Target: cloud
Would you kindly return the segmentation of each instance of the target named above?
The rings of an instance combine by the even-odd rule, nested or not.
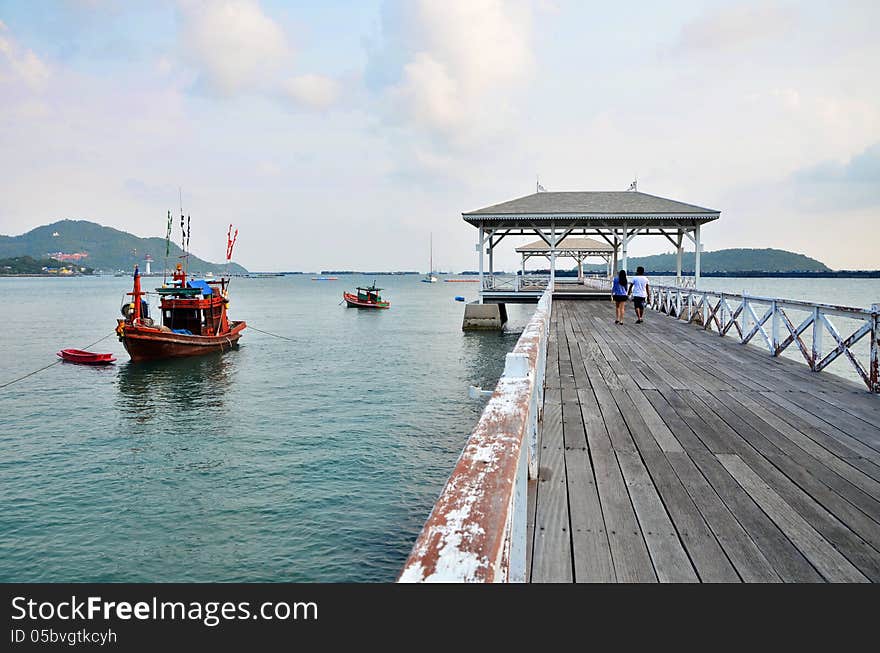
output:
[[[49,67],[31,50],[20,46],[11,35],[9,30],[3,21],[0,21],[0,82],[9,79],[22,82],[32,90],[44,90],[50,75]]]
[[[531,6],[525,2],[503,2],[499,0],[418,0],[414,2],[400,0],[385,5],[382,44],[371,51],[367,80],[375,85],[383,99],[387,121],[416,129],[452,145],[461,145],[470,141],[483,127],[487,130],[498,127],[499,119],[509,110],[510,94],[527,82],[533,73]]]
[[[327,76],[311,73],[289,76],[294,66],[295,48],[289,41],[281,25],[267,15],[256,0],[179,0],[180,12],[183,20],[179,36],[183,52],[199,72],[197,87],[226,98],[246,93],[262,94],[303,109],[322,111],[335,106],[341,94],[339,82]],[[168,72],[171,67],[167,61],[160,60],[161,72]]]
[[[799,170],[792,175],[793,188],[796,192],[797,203],[802,209],[820,211],[880,208],[880,141],[843,162],[831,160],[822,162]]]
[[[735,49],[757,41],[767,39],[789,29],[797,23],[798,15],[791,7],[781,4],[762,3],[750,5],[735,5],[723,7],[702,16],[683,25],[672,51],[679,54],[690,54],[715,50],[726,50]]]
[[[340,87],[338,82],[328,77],[314,74],[307,74],[285,80],[282,84],[283,93],[297,105],[304,108],[323,110],[335,104],[340,95]]]
[[[185,52],[200,71],[201,81],[206,88],[221,95],[230,96],[243,91],[263,89],[272,84],[277,70],[292,62],[292,50],[281,27],[263,12],[258,2],[251,0],[181,0],[179,5],[182,19],[180,38]]]

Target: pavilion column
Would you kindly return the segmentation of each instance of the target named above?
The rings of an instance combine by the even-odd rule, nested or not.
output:
[[[679,228],[677,236],[677,274],[676,281],[677,285],[681,285],[683,261],[683,230]]]
[[[694,273],[695,281],[695,288],[699,283],[701,272],[701,228],[698,224],[695,229],[695,269]]]
[[[628,243],[629,239],[628,232],[626,225],[624,225],[623,229],[622,252],[622,269],[628,272],[627,268],[628,248]]]
[[[479,254],[479,271],[480,293],[480,298],[479,303],[483,304],[484,274],[484,229],[482,224],[480,224],[478,234],[479,242],[477,246]]]
[[[583,257],[577,257],[578,271],[578,280],[580,284],[583,284],[584,279],[583,268]]]
[[[614,249],[612,259],[612,276],[615,276],[618,272],[618,251],[619,243],[616,228],[614,231]]]
[[[490,231],[490,234],[488,240],[489,245],[488,250],[488,255],[489,273],[490,277],[494,277],[494,262],[493,258],[494,252],[494,241]]]
[[[550,240],[551,244],[550,267],[550,285],[551,289],[555,288],[555,274],[556,252],[556,233],[555,226],[551,226],[551,236]]]
[[[526,255],[524,253],[522,257],[521,270],[521,277],[524,278],[525,274]]]

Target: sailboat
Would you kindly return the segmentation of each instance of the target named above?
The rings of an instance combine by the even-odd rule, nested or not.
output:
[[[433,264],[433,253],[432,236],[431,232],[430,239],[430,249],[429,270],[425,277],[421,279],[421,282],[428,283],[436,283],[439,279],[434,275]]]

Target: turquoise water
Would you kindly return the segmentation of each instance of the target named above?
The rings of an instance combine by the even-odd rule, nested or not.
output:
[[[93,348],[115,352],[120,361],[109,369],[60,364],[0,391],[0,581],[393,581],[483,406],[466,398],[469,384],[491,387],[533,306],[511,306],[513,334],[464,334],[460,330],[463,306],[454,295],[475,296],[476,284],[423,284],[415,277],[378,277],[393,305],[389,311],[369,312],[338,306],[343,289],[371,279],[342,277],[336,282],[313,282],[307,277],[233,279],[231,316],[294,340],[288,342],[248,330],[239,349],[221,356],[132,365],[114,335]],[[83,346],[111,332],[131,279],[107,277],[64,279],[0,279],[0,295],[5,335],[0,344],[0,384],[50,362],[59,348]]]
[[[248,329],[238,350],[220,356],[132,365],[114,335],[93,348],[117,353],[118,363],[108,369],[59,364],[0,391],[0,581],[393,581],[483,406],[466,398],[468,384],[492,387],[533,306],[509,305],[512,330],[506,335],[461,333],[462,306],[453,296],[475,297],[476,284],[422,284],[417,277],[378,277],[393,305],[389,311],[365,312],[339,306],[342,290],[373,279],[342,277],[336,282],[313,282],[307,277],[233,279],[231,315],[258,328],[293,338],[286,342]],[[4,339],[0,340],[0,384],[48,363],[59,348],[84,346],[112,332],[129,278],[0,279]],[[705,279],[705,287],[863,306],[880,301],[880,280]],[[856,379],[843,363],[839,372]]]

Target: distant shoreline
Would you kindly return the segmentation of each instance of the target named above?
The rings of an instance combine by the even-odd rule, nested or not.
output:
[[[841,271],[820,271],[812,272],[808,271],[792,272],[743,271],[733,272],[701,272],[701,278],[805,278],[809,279],[826,278],[856,279],[861,278],[875,279],[880,277],[880,270],[858,271],[845,270]],[[662,277],[676,277],[676,271],[657,271],[647,270],[646,275]],[[576,273],[568,271],[563,272],[557,271],[556,277],[577,277]],[[682,276],[693,276],[693,272],[684,272]],[[549,271],[539,271],[534,274],[549,274]],[[586,271],[586,274],[595,274],[600,271]],[[526,276],[533,274],[531,270]]]
[[[702,272],[700,277],[707,278],[802,278],[811,279],[828,278],[851,279],[880,279],[880,270],[864,271],[850,271],[792,272],[766,272],[760,271],[738,272]],[[73,278],[118,276],[116,275],[73,274],[65,275],[29,273],[25,274],[0,274],[0,278]],[[295,276],[313,274],[301,272],[250,272],[245,274],[234,274],[229,276],[242,277]],[[387,271],[389,272],[339,272],[335,275],[413,276],[421,273]],[[645,275],[661,277],[676,277],[675,271],[649,271]],[[576,272],[558,270],[555,275],[560,278],[577,277]],[[457,273],[442,273],[451,276],[476,276],[479,272],[465,271]],[[496,272],[494,276],[520,276],[519,271],[515,272]],[[550,271],[529,271],[525,276],[547,275]],[[154,273],[150,275],[140,275],[144,277],[162,277]],[[686,272],[683,276],[692,276],[693,272]],[[597,274],[587,270],[585,274]]]

